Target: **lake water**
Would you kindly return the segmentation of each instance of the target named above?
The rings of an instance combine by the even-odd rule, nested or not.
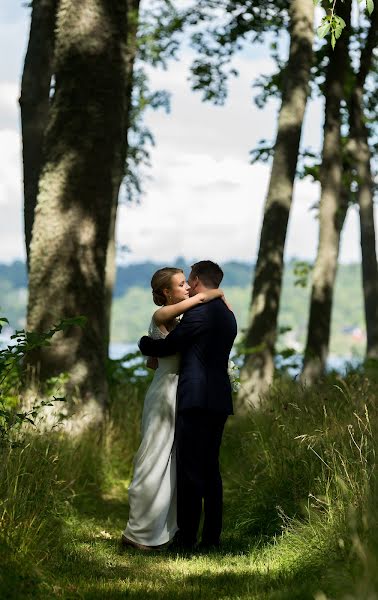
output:
[[[126,354],[136,352],[138,349],[137,343],[110,343],[109,350],[109,357],[112,359],[118,359]]]
[[[344,375],[347,368],[354,367],[358,367],[361,363],[361,358],[357,357],[345,357],[333,355],[330,355],[327,361],[327,370],[329,371],[334,370],[338,372],[342,375]],[[110,358],[117,359],[128,353],[136,352],[138,349],[137,343],[132,344],[112,343],[110,345],[109,352]],[[291,357],[295,365],[288,367],[288,371],[291,376],[294,377],[298,375],[300,371],[302,363],[300,354]]]
[[[361,359],[356,357],[344,357],[331,355],[327,361],[327,370],[337,370],[341,375],[345,374],[346,369],[351,366],[356,367],[361,363]],[[127,354],[136,352],[138,349],[137,343],[111,343],[109,349],[109,354],[111,359],[118,359]],[[298,375],[300,371],[300,355],[293,356],[295,364],[287,369],[290,375],[294,377]],[[0,336],[0,348],[4,347],[9,344],[15,342],[8,336]]]

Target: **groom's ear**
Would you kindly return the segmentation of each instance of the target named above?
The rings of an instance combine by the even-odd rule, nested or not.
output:
[[[199,278],[198,276],[194,276],[191,281],[192,281],[191,288],[194,289],[196,288],[199,282]]]

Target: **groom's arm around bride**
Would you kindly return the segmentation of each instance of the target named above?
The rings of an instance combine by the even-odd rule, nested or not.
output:
[[[177,421],[176,425],[177,447],[178,522],[180,538],[184,546],[192,547],[196,542],[203,501],[205,513],[202,541],[202,545],[218,545],[222,526],[222,484],[219,468],[219,450],[224,426],[228,415],[233,414],[231,386],[228,374],[228,359],[237,331],[235,316],[222,299],[217,299],[189,310],[183,317],[181,323],[163,340],[153,340],[145,336],[140,341],[140,349],[144,355],[163,357],[180,352],[181,362],[177,394]],[[188,281],[192,294],[219,287],[223,274],[219,266],[209,261],[202,261],[193,265]]]

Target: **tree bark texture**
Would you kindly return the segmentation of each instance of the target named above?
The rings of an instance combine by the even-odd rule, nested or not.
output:
[[[124,167],[120,175],[118,187],[113,202],[110,223],[109,240],[107,252],[105,283],[106,305],[106,331],[104,339],[105,345],[105,351],[108,355],[109,349],[112,299],[116,276],[116,225],[119,190],[125,174],[125,169],[128,146],[129,117],[131,108],[133,83],[133,72],[134,64],[137,52],[137,37],[139,8],[140,0],[129,0],[128,7],[128,34],[126,91],[126,111],[125,118],[124,145],[122,151],[122,159]]]
[[[24,225],[27,262],[29,268],[30,246],[38,188],[38,183],[41,171],[44,135],[47,123],[50,99],[50,90],[53,66],[56,12],[58,0],[34,0],[32,4],[31,24],[28,45],[24,65],[21,87],[20,103],[23,147],[24,193]]]
[[[32,331],[46,330],[62,318],[84,315],[88,318],[87,326],[83,329],[73,327],[58,338],[51,346],[33,356],[33,363],[38,365],[41,379],[63,371],[69,373],[71,386],[77,386],[83,398],[91,402],[91,408],[99,414],[107,402],[104,341],[106,330],[105,268],[112,211],[124,165],[127,95],[127,70],[128,54],[127,31],[127,2],[123,0],[61,0],[58,8],[55,51],[55,71],[56,85],[46,133],[46,159],[41,176],[31,245],[28,314],[28,329]]]
[[[364,304],[367,338],[366,359],[378,359],[378,273],[376,249],[376,240],[374,220],[374,203],[373,180],[371,169],[371,153],[368,138],[368,131],[365,124],[364,111],[364,90],[366,79],[372,64],[373,53],[378,41],[378,13],[376,9],[371,16],[371,22],[368,34],[361,54],[359,71],[356,76],[349,103],[350,133],[349,148],[353,157],[357,179],[357,193],[359,209],[362,265],[362,280],[364,296]]]
[[[337,269],[341,229],[345,218],[345,195],[343,191],[343,160],[341,144],[341,102],[345,96],[344,89],[345,74],[348,66],[348,45],[349,41],[351,0],[340,5],[339,12],[347,24],[333,51],[329,42],[329,61],[326,74],[325,87],[325,113],[323,146],[320,172],[321,194],[319,210],[319,242],[313,274],[308,331],[304,359],[304,364],[301,376],[304,383],[312,384],[324,374],[329,347],[333,295]]]
[[[247,357],[241,372],[241,385],[239,401],[243,408],[259,403],[260,394],[264,392],[272,381],[274,370],[274,355],[277,332],[277,324],[283,273],[283,258],[288,220],[291,206],[302,126],[309,88],[309,80],[313,57],[313,30],[314,8],[312,0],[292,0],[290,8],[291,25],[290,30],[290,47],[289,56],[285,71],[285,86],[283,91],[270,182],[266,200],[257,262],[254,279],[249,324],[245,338],[245,345],[253,351]]]

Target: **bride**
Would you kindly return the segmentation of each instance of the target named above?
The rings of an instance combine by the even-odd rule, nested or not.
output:
[[[129,502],[129,517],[127,525],[122,535],[122,544],[145,550],[161,548],[170,542],[177,531],[176,508],[176,463],[174,439],[175,431],[176,394],[178,379],[180,356],[176,354],[158,360],[154,377],[145,397],[141,428],[142,440],[134,459],[134,469],[133,478],[128,492]],[[224,296],[221,289],[212,290],[189,297],[189,286],[181,269],[166,267],[157,271],[152,277],[151,284],[154,303],[160,307],[153,315],[149,329],[149,335],[155,339],[163,339],[178,324],[178,317],[194,306]],[[155,359],[148,359],[147,366],[156,367],[153,363]]]

